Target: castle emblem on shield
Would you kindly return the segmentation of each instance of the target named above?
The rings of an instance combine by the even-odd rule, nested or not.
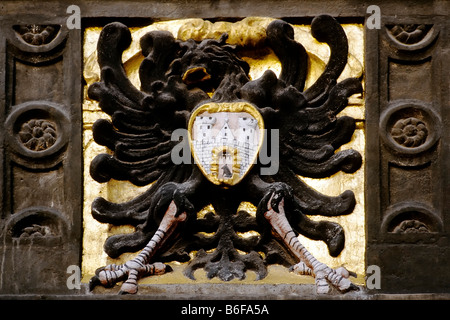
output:
[[[264,124],[261,116],[253,105],[243,102],[233,103],[211,103],[203,105],[196,109],[190,119],[189,126],[190,145],[195,161],[205,176],[212,182],[219,185],[233,185],[242,180],[255,162],[263,140],[263,134]]]

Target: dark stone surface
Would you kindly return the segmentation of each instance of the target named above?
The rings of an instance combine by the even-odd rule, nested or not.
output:
[[[17,13],[11,15],[2,10],[0,48],[1,80],[0,97],[1,140],[0,163],[1,178],[0,225],[1,240],[0,257],[0,292],[4,294],[47,293],[70,293],[66,285],[67,275],[66,270],[69,265],[80,265],[81,252],[83,187],[82,182],[82,137],[81,96],[82,90],[81,73],[81,30],[67,30],[64,17],[45,17],[49,13],[42,11],[39,21],[35,18],[19,18],[21,3],[16,3]]]
[[[387,292],[448,292],[450,287],[450,274],[444,266],[450,262],[448,235],[450,230],[447,192],[448,188],[448,131],[447,126],[449,114],[447,108],[449,96],[448,78],[445,71],[448,65],[448,19],[431,14],[427,16],[383,16],[383,26],[381,31],[367,30],[366,35],[366,73],[367,77],[366,102],[366,151],[366,209],[367,241],[366,261],[368,265],[375,264],[382,269],[381,288]]]

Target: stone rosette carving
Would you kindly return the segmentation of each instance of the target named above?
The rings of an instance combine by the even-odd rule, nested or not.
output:
[[[404,119],[400,119],[396,122],[392,128],[390,133],[395,141],[400,145],[411,148],[417,147],[425,143],[428,135],[428,131],[425,123],[422,121],[414,117],[409,117]]]
[[[25,227],[24,227],[20,236],[20,238],[36,238],[48,236],[51,236],[52,234],[50,227],[46,226],[42,226],[38,224],[32,224],[31,226]]]
[[[439,33],[439,31],[431,24],[399,24],[395,25],[391,24],[386,25],[386,30],[388,37],[396,47],[402,50],[411,51],[419,50],[427,47],[433,43]]]
[[[393,231],[393,233],[429,233],[430,231],[426,224],[417,220],[405,220],[400,223]]]
[[[30,207],[15,213],[6,223],[7,236],[5,240],[16,239],[25,242],[33,242],[40,243],[44,242],[53,244],[57,244],[68,235],[69,225],[70,224],[66,217],[60,212],[53,208],[41,206],[36,206],[34,207]]]
[[[411,201],[405,201],[390,206],[387,209],[381,225],[381,230],[390,237],[404,237],[406,241],[414,241],[414,239],[423,235],[437,233],[441,232],[443,228],[443,223],[437,212],[431,207],[422,203]]]
[[[33,151],[42,151],[47,149],[54,145],[57,139],[56,126],[54,122],[50,120],[42,119],[31,119],[23,124],[19,133],[20,139],[24,146]]]
[[[25,42],[31,45],[38,46],[44,45],[49,43],[54,40],[61,26],[55,25],[40,25],[32,24],[30,25],[18,25],[13,27],[16,32],[21,39]]]
[[[441,133],[441,122],[440,118],[433,110],[431,106],[421,101],[413,100],[399,100],[390,104],[380,117],[380,134],[383,140],[390,149],[401,154],[419,154],[429,149],[436,144],[440,137]]]
[[[7,135],[6,141],[9,148],[13,151],[11,155],[14,161],[22,165],[27,167],[44,169],[53,166],[62,160],[62,152],[67,144],[69,135],[69,121],[64,106],[47,101],[32,101],[15,106],[7,118],[5,124]]]
[[[432,26],[423,24],[406,24],[402,25],[387,26],[389,31],[395,38],[398,41],[405,44],[414,44],[418,43],[423,40],[430,30]]]

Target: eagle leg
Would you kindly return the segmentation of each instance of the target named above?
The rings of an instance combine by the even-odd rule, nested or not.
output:
[[[98,270],[90,282],[90,287],[91,291],[97,285],[101,285],[105,287],[111,287],[120,281],[124,281],[121,287],[120,294],[134,294],[138,291],[137,280],[148,275],[161,274],[171,271],[171,267],[159,262],[150,263],[150,261],[157,251],[170,237],[181,223],[185,221],[188,214],[184,211],[180,213],[174,200],[172,200],[169,205],[165,213],[157,230],[143,250],[133,259],[123,264],[119,265],[112,264]]]
[[[340,291],[346,292],[352,290],[356,290],[359,288],[351,282],[348,278],[350,274],[345,268],[334,269],[319,261],[301,244],[296,234],[289,223],[285,213],[285,198],[277,195],[277,191],[274,191],[265,205],[267,209],[263,214],[265,218],[270,224],[274,230],[281,238],[284,243],[299,260],[299,263],[290,268],[293,271],[300,274],[314,275],[315,279],[317,293],[324,294],[330,292],[330,285]],[[276,199],[276,211],[273,205],[273,199]]]

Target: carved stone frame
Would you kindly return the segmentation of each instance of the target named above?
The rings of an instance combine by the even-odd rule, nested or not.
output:
[[[445,60],[448,37],[446,18],[431,14],[427,16],[383,16],[382,31],[366,31],[366,108],[367,112],[366,127],[367,140],[366,161],[366,225],[368,238],[366,260],[368,265],[375,264],[382,269],[381,287],[384,292],[443,292],[449,283],[450,275],[443,267],[449,263],[450,253],[448,246],[448,198],[446,194],[449,186],[448,171],[448,133],[445,126],[449,115],[447,109],[449,93],[445,72],[449,62]],[[392,124],[397,121],[420,118],[426,123],[427,137],[415,147],[408,147],[392,139]],[[406,43],[392,35],[392,26],[400,26],[405,29],[404,25],[411,25],[411,29],[418,26],[428,26],[426,34],[414,43]]]
[[[0,81],[0,137],[0,170],[1,174],[0,185],[0,230],[2,242],[2,256],[0,290],[1,294],[68,293],[66,268],[71,265],[79,265],[81,260],[82,214],[82,170],[81,73],[81,58],[80,53],[81,35],[79,31],[70,31],[59,17],[50,17],[43,10],[40,14],[32,15],[7,10],[0,20],[0,64],[2,69]],[[40,148],[34,148],[24,143],[33,139],[41,141]],[[26,125],[28,132],[23,131]]]

